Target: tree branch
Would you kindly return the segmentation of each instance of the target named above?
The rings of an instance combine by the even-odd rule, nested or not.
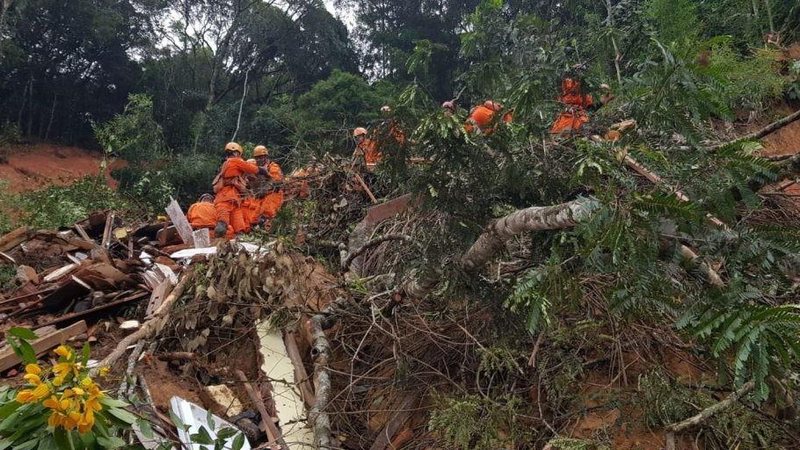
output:
[[[348,255],[341,265],[342,270],[347,270],[354,259],[358,257],[371,248],[391,240],[402,240],[409,243],[413,243],[413,239],[409,236],[402,234],[388,234],[371,240],[366,243],[356,250]]]
[[[469,271],[477,270],[487,263],[495,254],[502,250],[506,241],[517,234],[534,231],[551,230],[570,228],[587,219],[600,207],[600,202],[593,198],[580,198],[569,202],[551,206],[541,207],[531,207],[514,212],[491,223],[461,259],[462,266]]]
[[[726,146],[739,142],[750,140],[757,140],[799,119],[800,119],[800,110],[799,110],[785,117],[774,122],[755,132],[744,135],[731,141],[714,145],[708,148],[709,151],[716,151]]]

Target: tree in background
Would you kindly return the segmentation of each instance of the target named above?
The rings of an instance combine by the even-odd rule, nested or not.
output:
[[[139,70],[130,55],[149,37],[144,28],[144,17],[138,12],[135,1],[79,0],[68,2],[53,0],[27,0],[10,3],[10,8],[3,10],[7,36],[0,43],[0,121],[16,123],[26,137],[86,143],[91,135],[91,123],[107,120],[124,106],[128,93],[135,83]]]

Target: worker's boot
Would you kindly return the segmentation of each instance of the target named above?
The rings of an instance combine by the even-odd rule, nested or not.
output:
[[[227,232],[227,223],[223,221],[218,221],[214,230],[216,238],[220,238],[225,236]]]

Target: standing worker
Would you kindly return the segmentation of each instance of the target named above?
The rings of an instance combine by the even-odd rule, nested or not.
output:
[[[356,147],[353,156],[354,160],[362,159],[368,171],[373,172],[376,166],[382,158],[382,154],[377,149],[377,145],[375,141],[367,137],[367,130],[361,126],[353,130],[353,136],[356,143]]]
[[[214,234],[218,237],[226,236],[230,238],[236,234],[244,231],[248,228],[240,208],[243,194],[246,188],[245,175],[252,174],[267,175],[267,170],[242,160],[242,148],[238,143],[230,142],[225,147],[226,160],[222,165],[220,171],[214,180],[213,185],[215,196],[214,204],[217,215],[217,221]]]

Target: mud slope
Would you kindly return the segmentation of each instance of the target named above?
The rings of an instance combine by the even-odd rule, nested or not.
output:
[[[7,161],[0,164],[0,180],[8,182],[8,190],[15,193],[31,191],[50,185],[66,185],[84,177],[99,174],[103,155],[78,148],[46,144],[34,144],[36,145],[4,147],[0,151],[8,155]],[[115,187],[115,182],[110,178],[110,168],[106,170],[105,176],[110,186]],[[115,163],[115,168],[121,165]]]

